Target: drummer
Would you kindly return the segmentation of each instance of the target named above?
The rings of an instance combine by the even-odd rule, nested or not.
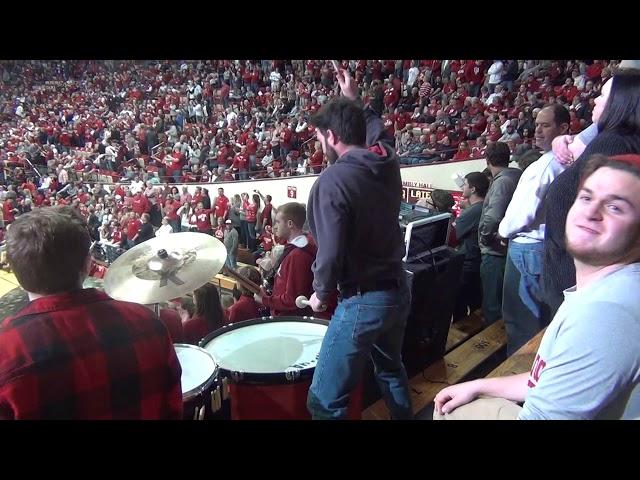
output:
[[[0,325],[0,418],[16,419],[182,419],[181,368],[167,329],[153,313],[142,305],[114,300],[94,288],[82,289],[91,264],[89,248],[91,242],[85,221],[71,206],[41,208],[20,216],[13,224],[7,235],[8,260],[20,284],[27,292],[30,302],[13,316],[5,319]]]
[[[312,314],[309,308],[303,310],[296,307],[295,301],[298,296],[309,297],[313,292],[313,279],[312,266],[316,258],[317,247],[310,234],[303,232],[303,227],[306,220],[306,208],[304,204],[295,202],[290,202],[279,207],[274,228],[276,234],[287,242],[280,260],[274,267],[275,274],[271,296],[263,289],[260,295],[255,294],[255,300],[270,308],[272,316],[298,316]],[[327,301],[327,310],[314,315],[321,318],[330,318],[337,303],[337,291],[333,302]]]

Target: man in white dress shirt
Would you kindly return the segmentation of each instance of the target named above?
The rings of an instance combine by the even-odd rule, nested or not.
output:
[[[536,144],[544,153],[540,158],[528,167],[521,177],[505,215],[499,226],[499,236],[510,239],[505,270],[502,309],[502,314],[507,332],[507,355],[512,354],[545,326],[541,323],[540,306],[540,278],[542,262],[545,221],[544,216],[544,202],[549,186],[565,167],[555,160],[551,147],[553,139],[567,132],[570,119],[568,109],[557,104],[543,108],[536,117],[536,125],[535,136]]]

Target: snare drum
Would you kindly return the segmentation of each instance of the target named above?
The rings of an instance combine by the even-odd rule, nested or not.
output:
[[[264,317],[227,325],[205,337],[200,343],[216,360],[222,379],[228,379],[231,402],[231,419],[241,419],[311,419],[305,403],[322,342],[328,326],[328,321],[307,317]],[[363,391],[359,388],[352,393],[348,416],[353,419],[360,419]]]
[[[182,369],[181,384],[182,388],[184,419],[202,420],[212,418],[214,414],[220,410],[222,390],[218,382],[218,368],[212,356],[205,350],[197,346],[186,344],[173,344]]]

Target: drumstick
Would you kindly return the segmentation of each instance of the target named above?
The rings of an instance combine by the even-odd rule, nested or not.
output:
[[[306,307],[311,307],[310,301],[304,296],[303,297],[302,295],[297,297],[295,301],[296,307],[300,309],[304,309]],[[328,305],[324,304],[321,307],[321,312],[326,311]]]
[[[295,301],[296,307],[300,309],[304,309],[305,307],[310,306],[310,302],[309,301],[305,296],[302,295],[297,297]]]
[[[222,400],[227,400],[227,399],[229,396],[229,391],[228,380],[225,376],[222,380]]]

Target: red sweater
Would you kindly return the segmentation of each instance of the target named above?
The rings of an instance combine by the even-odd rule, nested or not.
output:
[[[262,301],[265,306],[269,307],[273,316],[295,315],[294,316],[310,315],[310,309],[298,309],[295,304],[296,297],[302,295],[308,298],[313,294],[313,274],[311,268],[317,254],[317,247],[310,236],[306,234],[306,244],[301,248],[291,243],[286,243],[284,255],[286,255],[275,278],[272,296],[264,296]]]
[[[159,317],[164,324],[167,328],[171,337],[173,343],[182,343],[184,339],[184,335],[182,321],[179,315],[175,310],[169,309],[161,309]]]
[[[189,344],[198,345],[199,341],[213,331],[203,316],[199,315],[195,315],[183,323],[184,338],[184,342]]]
[[[230,323],[235,323],[260,317],[258,305],[252,296],[248,296],[242,295],[238,301],[228,308],[228,319]]]

